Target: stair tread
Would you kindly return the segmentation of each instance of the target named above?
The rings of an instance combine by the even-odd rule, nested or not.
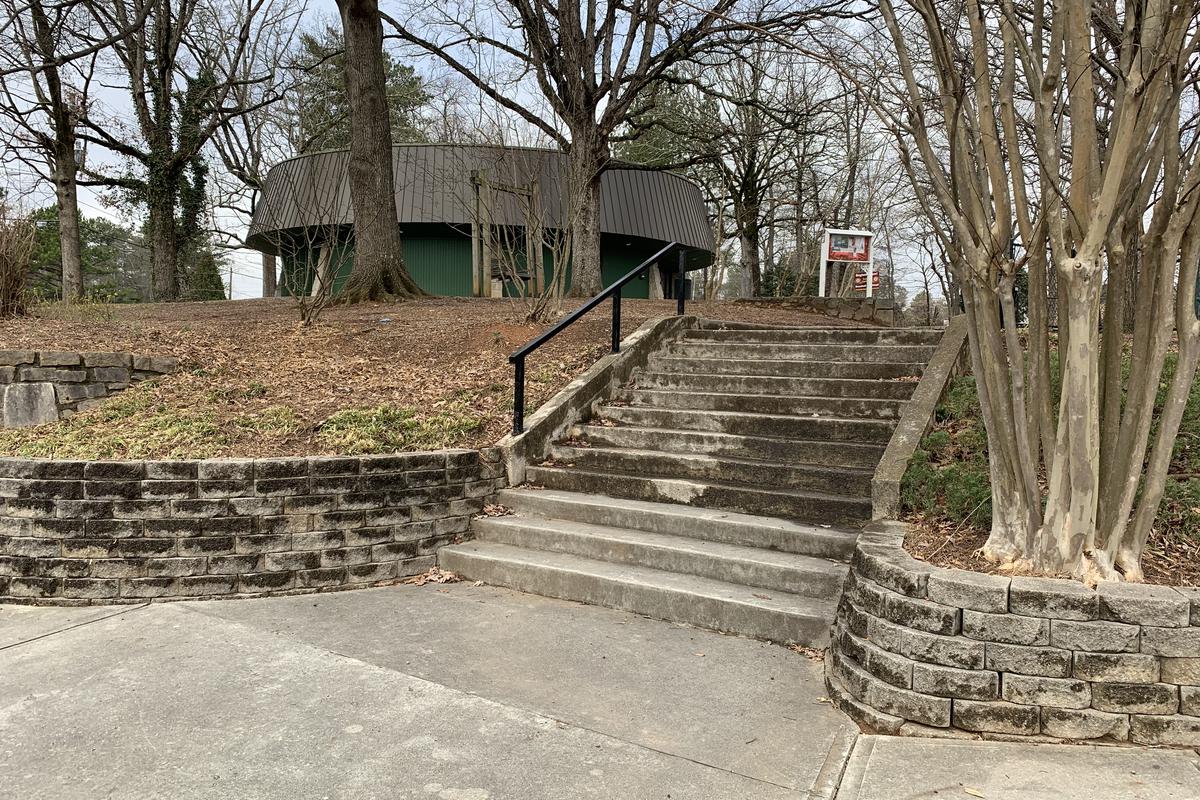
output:
[[[915,382],[898,380],[894,378],[880,377],[875,378],[783,376],[762,375],[746,373],[714,373],[698,372],[691,370],[684,373],[646,369],[642,373],[643,377],[666,376],[674,377],[682,375],[687,377],[725,379],[740,377],[759,380],[791,381],[835,382],[856,384],[911,383]]]
[[[608,446],[581,446],[559,443],[555,443],[553,447],[560,450],[571,450],[645,457],[668,456],[674,459],[689,460],[706,463],[730,463],[749,466],[762,465],[813,472],[845,474],[849,477],[874,475],[874,469],[860,468],[799,462],[787,463],[772,460],[710,455],[698,453],[686,453],[638,448],[632,448]],[[539,466],[558,466],[553,463]]]
[[[571,467],[541,466],[528,466],[526,472],[543,471],[568,472],[581,476],[592,478],[600,478],[617,475],[628,478],[636,478],[652,481],[671,481],[731,490],[754,492],[838,503],[845,502],[865,502],[869,504],[871,499],[868,495],[836,494],[816,491],[791,489],[784,487],[753,485],[734,482],[691,478],[657,474],[653,475],[626,473],[615,470],[596,471]]]
[[[845,572],[845,563],[824,558],[745,545],[732,544],[661,533],[656,533],[536,515],[515,514],[478,520],[480,529],[485,530],[490,526],[527,527],[574,536],[594,538],[661,549],[674,549],[728,561],[742,561],[814,572]]]
[[[884,444],[865,442],[836,442],[832,443],[828,440],[744,434],[735,434],[713,431],[696,431],[685,429],[654,427],[656,426],[622,425],[616,429],[656,434],[673,435],[685,434],[733,440],[756,440],[795,445],[827,445],[832,444],[877,450],[881,455],[886,448]],[[588,422],[575,425],[576,429],[581,432],[595,431],[596,432],[613,430],[613,427]]]
[[[518,504],[521,498],[532,494],[558,502],[608,507],[616,503],[637,511],[644,515],[665,515],[680,516],[692,519],[762,527],[800,536],[827,536],[842,537],[852,541],[858,539],[857,531],[830,526],[799,522],[778,517],[761,516],[734,511],[696,506],[611,497],[603,495],[552,489],[524,490],[512,488],[500,490],[497,495],[500,502]]]
[[[747,417],[773,419],[787,418],[806,419],[816,419],[848,423],[873,425],[881,427],[894,427],[896,420],[858,417],[845,417],[832,415],[786,414],[762,412],[695,409],[677,409],[661,407],[649,407],[635,406],[630,404],[618,405],[611,403],[605,403],[600,406],[601,410],[613,408],[635,408],[674,414],[686,414],[714,416]]]
[[[716,396],[729,397],[764,398],[776,398],[800,401],[806,400],[870,402],[879,403],[901,404],[906,401],[894,398],[879,398],[851,397],[809,394],[781,394],[748,392],[717,392],[705,390],[694,390],[650,387],[646,388],[635,387],[632,391],[639,392],[651,392],[659,394]]]
[[[701,576],[663,571],[649,567],[611,563],[566,553],[528,549],[499,543],[474,540],[442,548],[451,553],[557,571],[584,574],[607,581],[636,586],[646,586],[682,594],[702,596],[728,603],[747,605],[784,613],[831,620],[836,606],[834,601],[731,583]]]

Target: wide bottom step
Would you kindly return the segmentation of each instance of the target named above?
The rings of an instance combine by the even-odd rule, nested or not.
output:
[[[604,606],[718,631],[785,643],[819,647],[828,644],[828,631],[834,617],[834,602],[738,585],[703,577],[594,560],[570,554],[525,549],[491,542],[473,541],[440,549],[439,565],[468,579],[551,597]]]

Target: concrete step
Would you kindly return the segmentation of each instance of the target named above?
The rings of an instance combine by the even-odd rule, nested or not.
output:
[[[810,417],[755,413],[606,405],[598,408],[598,418],[622,425],[725,433],[748,436],[770,436],[799,439],[888,444],[896,421],[875,419],[850,419],[838,417]]]
[[[929,346],[939,344],[944,333],[943,328],[797,328],[785,329],[705,328],[685,331],[684,338],[688,340],[724,342],[769,343],[858,344],[883,345],[914,345]]]
[[[644,389],[633,389],[623,393],[626,400],[633,406],[710,411],[722,411],[799,416],[827,416],[843,418],[865,418],[897,421],[903,401],[888,399],[745,394]]]
[[[789,439],[761,436],[742,436],[714,432],[674,430],[662,428],[612,427],[601,425],[579,425],[570,430],[569,437],[595,446],[658,450],[662,452],[687,452],[719,457],[757,459],[796,464],[824,464],[830,466],[875,469],[884,451],[885,445]]]
[[[493,542],[473,541],[440,549],[439,565],[466,578],[547,596],[609,607],[694,626],[778,642],[825,646],[834,613],[834,602],[780,592],[768,592],[755,588],[696,576],[594,560],[571,554],[525,549]]]
[[[864,398],[906,400],[910,398],[917,385],[917,381],[899,380],[784,377],[693,372],[670,372],[642,371],[635,376],[635,385],[639,388],[667,389],[700,392]]]
[[[800,523],[788,520],[670,503],[659,503],[548,489],[505,489],[497,493],[497,502],[523,515],[569,520],[590,524],[760,548],[844,561],[849,561],[858,534],[854,531]]]
[[[750,486],[706,480],[693,480],[677,477],[633,475],[589,471],[575,468],[547,467],[527,467],[525,479],[532,484],[565,491],[605,494],[611,496],[656,502],[681,503],[697,506],[735,510],[743,513],[841,525],[855,525],[870,518],[871,506],[870,496],[854,496]]]
[[[800,344],[780,343],[757,343],[693,340],[684,339],[671,343],[666,350],[669,355],[696,358],[727,358],[751,360],[838,361],[860,362],[927,363],[935,351],[935,346],[917,345]]]
[[[925,363],[829,361],[802,361],[782,359],[758,359],[748,361],[742,358],[682,357],[658,353],[650,355],[647,371],[663,373],[695,373],[810,378],[885,379],[908,377],[918,378],[923,374]]]
[[[710,456],[702,454],[668,452],[646,449],[566,446],[555,444],[550,449],[551,466],[566,466],[593,472],[617,472],[632,475],[653,476],[733,483],[837,494],[870,495],[873,470],[838,468],[821,465],[784,463],[759,460]]]
[[[812,597],[831,599],[838,595],[848,569],[844,563],[802,555],[682,537],[583,523],[569,520],[514,515],[473,520],[472,531],[478,540],[537,550],[568,553],[600,561],[646,567]]]

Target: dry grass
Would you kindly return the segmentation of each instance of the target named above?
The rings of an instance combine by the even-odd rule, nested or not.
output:
[[[114,396],[96,409],[55,424],[28,429],[0,431],[0,454],[65,458],[162,458],[356,453],[489,445],[502,437],[511,426],[512,373],[506,356],[547,327],[522,323],[519,309],[507,300],[452,298],[329,308],[312,328],[301,328],[294,303],[287,299],[129,306],[46,307],[33,318],[0,322],[0,349],[114,350],[179,357],[180,372]],[[609,316],[602,307],[537,352],[527,363],[527,414],[592,363],[607,350]],[[837,320],[792,311],[731,304],[692,304],[687,311],[707,317],[778,324],[836,326]],[[626,335],[650,317],[674,313],[673,301],[627,301],[622,305]]]

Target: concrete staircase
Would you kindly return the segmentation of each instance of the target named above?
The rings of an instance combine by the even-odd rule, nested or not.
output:
[[[905,403],[940,339],[941,331],[880,329],[726,329],[710,321],[656,352],[630,385],[595,409],[593,416],[551,447],[546,461],[525,471],[531,488],[501,491],[498,499],[513,515],[478,519],[471,525],[475,540],[441,550],[441,565],[469,578],[551,596],[613,607],[674,621],[781,642],[824,645],[858,525],[871,517],[871,478]]]

